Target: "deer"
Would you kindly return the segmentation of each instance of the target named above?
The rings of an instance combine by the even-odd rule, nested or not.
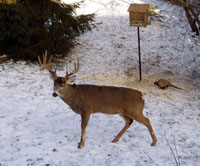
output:
[[[112,142],[117,142],[130,126],[134,120],[143,124],[147,127],[153,141],[151,145],[153,146],[156,145],[157,139],[155,135],[150,122],[148,118],[143,115],[144,100],[143,100],[141,92],[137,90],[121,87],[107,86],[103,86],[84,84],[72,84],[71,81],[75,77],[79,70],[79,59],[77,58],[74,64],[74,69],[72,72],[68,72],[68,70],[66,67],[66,73],[64,77],[57,76],[56,71],[51,68],[52,56],[47,61],[47,54],[43,56],[43,64],[39,56],[38,58],[40,66],[40,70],[48,70],[54,83],[52,96],[55,97],[59,96],[75,113],[80,114],[81,118],[81,138],[79,143],[78,148],[82,149],[85,143],[85,138],[86,128],[91,114],[98,113],[111,114],[119,114],[125,121],[125,125],[119,133],[113,140]]]

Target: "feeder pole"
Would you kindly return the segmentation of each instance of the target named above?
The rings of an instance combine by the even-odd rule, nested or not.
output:
[[[138,33],[138,47],[139,61],[139,72],[140,82],[142,80],[141,67],[141,58],[140,45],[140,31],[139,26],[137,27]]]

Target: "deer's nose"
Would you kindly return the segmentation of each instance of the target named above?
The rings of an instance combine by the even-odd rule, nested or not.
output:
[[[57,93],[54,92],[52,95],[54,96],[52,97],[57,97],[58,96]]]

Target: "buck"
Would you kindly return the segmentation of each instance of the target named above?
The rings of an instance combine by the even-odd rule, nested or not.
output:
[[[39,68],[42,70],[46,69],[49,71],[50,75],[54,82],[53,92],[53,96],[55,97],[59,96],[65,103],[69,105],[72,110],[76,113],[80,114],[81,118],[81,138],[79,143],[78,148],[83,148],[85,141],[85,137],[86,127],[88,123],[91,114],[95,113],[114,114],[119,114],[124,118],[125,122],[125,126],[114,139],[113,142],[117,142],[124,133],[130,126],[134,120],[143,124],[147,127],[149,131],[153,141],[151,145],[153,146],[156,144],[157,140],[151,125],[149,119],[144,116],[143,113],[144,101],[142,97],[142,93],[136,90],[126,88],[118,87],[100,86],[83,84],[83,85],[70,84],[70,80],[75,76],[79,69],[79,58],[74,65],[74,71],[69,74],[67,69],[65,77],[59,77],[56,75],[56,71],[51,69],[52,55],[47,62],[47,53],[43,58],[43,64],[38,56],[41,67]]]

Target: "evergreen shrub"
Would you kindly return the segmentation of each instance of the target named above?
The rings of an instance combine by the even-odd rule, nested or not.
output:
[[[16,4],[12,4],[0,3],[0,55],[6,54],[9,59],[20,60],[33,61],[37,61],[37,57],[42,55],[45,50],[47,50],[48,54],[55,55],[59,57],[65,56],[76,43],[76,38],[85,32],[92,29],[94,25],[92,23],[94,20],[94,14],[76,15],[76,9],[81,7],[82,1],[77,3],[67,4],[62,3],[58,0],[19,0]]]

